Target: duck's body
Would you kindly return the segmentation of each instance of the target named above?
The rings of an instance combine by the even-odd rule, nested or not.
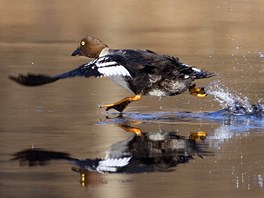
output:
[[[203,90],[196,89],[191,84],[196,79],[207,78],[215,75],[184,64],[179,61],[179,59],[171,56],[161,55],[158,54],[149,50],[137,50],[127,49],[117,50],[109,49],[108,46],[99,40],[92,37],[87,37],[80,42],[80,46],[72,54],[73,56],[78,55],[83,55],[95,59],[71,71],[61,74],[53,76],[39,75],[32,74],[24,75],[20,75],[17,77],[9,77],[12,79],[21,84],[31,86],[46,84],[62,79],[78,76],[88,77],[92,76],[99,77],[108,77],[121,86],[133,92],[136,96],[126,98],[116,103],[108,105],[103,105],[103,107],[107,107],[107,110],[113,108],[121,112],[131,102],[140,99],[142,95],[161,96],[171,96],[180,94],[189,89],[194,94],[205,94]]]
[[[127,49],[125,50],[110,50],[94,62],[93,64],[98,65],[98,69],[102,64],[107,72],[104,75],[109,77],[116,83],[130,90],[136,94],[156,96],[172,96],[183,93],[185,91],[189,88],[193,80],[203,78],[207,78],[212,76],[212,74],[203,71],[199,69],[182,64],[179,59],[171,56],[160,55],[148,50],[135,50]],[[126,71],[125,75],[120,75],[116,73],[122,66]],[[110,70],[108,75],[107,70]]]
[[[117,75],[109,76],[113,81],[122,86],[130,90],[136,94],[156,96],[172,96],[183,93],[185,91],[189,88],[193,80],[203,78],[211,77],[213,75],[193,67],[191,67],[181,63],[178,58],[170,56],[155,54],[157,53],[147,50],[128,50],[111,50],[104,56],[100,59],[108,59],[108,63],[112,61],[113,65],[110,70],[115,69],[116,65],[119,67],[121,65],[129,72],[130,76]]]

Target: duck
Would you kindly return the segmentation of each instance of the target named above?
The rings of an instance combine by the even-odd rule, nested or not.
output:
[[[20,74],[16,76],[9,76],[10,79],[22,85],[29,86],[38,86],[54,82],[65,78],[82,77],[88,78],[93,76],[98,78],[106,76],[122,87],[132,92],[134,95],[113,103],[98,106],[107,110],[114,109],[121,113],[132,102],[140,100],[144,96],[156,96],[160,97],[173,96],[180,94],[188,90],[190,94],[199,97],[205,97],[207,94],[204,87],[197,87],[193,82],[193,80],[207,78],[214,76],[216,74],[182,63],[177,57],[166,55],[161,55],[151,50],[129,49],[111,49],[104,42],[97,38],[91,36],[87,36],[81,40],[77,48],[71,54],[71,56],[84,56],[92,59],[89,62],[85,63],[74,69],[67,72],[55,75],[37,74],[27,73],[29,74]]]

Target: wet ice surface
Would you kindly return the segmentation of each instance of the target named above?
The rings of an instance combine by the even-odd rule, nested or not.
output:
[[[136,113],[128,112],[121,115],[114,113],[109,113],[107,118],[97,122],[98,126],[113,125],[124,130],[124,132],[131,132],[127,139],[122,141],[118,140],[114,143],[104,152],[105,156],[99,155],[93,158],[90,157],[82,158],[60,151],[35,148],[24,149],[13,154],[14,158],[11,160],[19,160],[21,166],[27,166],[32,168],[42,166],[47,166],[58,161],[65,163],[68,167],[69,171],[71,170],[79,175],[80,182],[81,186],[91,188],[97,188],[108,184],[108,182],[112,182],[110,174],[140,174],[150,172],[169,172],[166,174],[176,171],[176,173],[182,169],[178,168],[179,165],[198,162],[207,164],[206,170],[202,170],[202,175],[217,175],[217,168],[222,164],[221,159],[223,158],[221,150],[226,149],[231,145],[228,142],[238,138],[249,138],[251,130],[262,133],[264,128],[264,123],[263,114],[263,105],[255,105],[256,111],[256,115],[253,111],[241,114],[241,111],[226,109],[213,112],[196,113],[192,112],[166,112]],[[222,169],[231,175],[230,185],[235,189],[263,189],[263,171],[252,171],[241,172],[249,161],[244,162],[244,154],[239,154],[240,165],[230,163],[228,170]],[[200,122],[209,124],[218,123],[217,127],[207,135],[207,132],[198,130],[197,132],[190,131],[188,135],[179,135],[184,131],[177,131],[162,129],[161,125],[186,125]],[[146,124],[152,125],[151,129],[145,131],[140,129]],[[126,182],[138,182],[141,180],[134,177]],[[253,164],[259,164],[261,161],[251,159]],[[237,148],[232,148],[231,152],[237,153]],[[210,161],[215,165],[207,165]],[[119,182],[124,183],[122,178]]]

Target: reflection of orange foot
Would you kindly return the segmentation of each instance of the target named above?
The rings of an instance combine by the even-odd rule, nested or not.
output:
[[[80,182],[81,186],[86,187],[90,187],[94,188],[99,186],[100,185],[105,184],[105,183],[102,177],[102,174],[101,174],[97,172],[89,172],[88,170],[77,167],[73,166],[75,167],[72,167],[72,170],[79,173],[80,175]]]
[[[189,89],[189,93],[194,96],[200,97],[204,97],[207,96],[207,95],[205,91],[204,87],[198,88],[200,87],[196,88],[196,84],[194,84],[190,86]]]
[[[134,95],[136,96],[128,97],[127,97],[117,102],[111,104],[103,105],[98,106],[101,108],[106,108],[106,112],[107,111],[111,109],[114,109],[120,112],[122,112],[131,102],[140,100],[142,96],[140,95]]]
[[[202,131],[197,131],[199,132],[194,132],[190,134],[189,139],[194,140],[205,140],[207,135],[206,133]]]
[[[136,134],[137,136],[141,136],[142,135],[142,131],[138,128],[129,126],[127,125],[121,125],[123,124],[120,125],[118,126],[128,132],[132,132]]]

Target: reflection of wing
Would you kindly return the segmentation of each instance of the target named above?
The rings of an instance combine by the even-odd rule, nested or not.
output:
[[[34,148],[30,149],[23,150],[14,154],[13,156],[15,156],[10,160],[19,160],[21,165],[35,166],[42,165],[46,165],[49,161],[54,160],[61,160],[74,161],[77,159],[72,158],[68,153],[51,151],[47,151],[40,149],[35,148],[33,149]]]
[[[99,162],[99,163],[96,169],[99,172],[117,172],[117,169],[120,168],[127,166],[131,158],[132,157],[125,157],[123,158],[107,158],[100,161]]]

